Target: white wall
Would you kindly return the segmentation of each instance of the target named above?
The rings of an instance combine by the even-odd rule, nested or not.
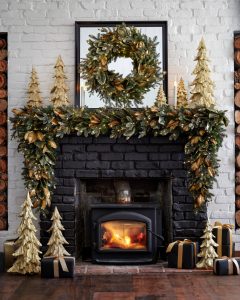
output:
[[[211,219],[234,223],[234,129],[233,106],[233,30],[240,30],[240,0],[234,0],[167,0],[37,0],[0,0],[0,31],[8,31],[9,38],[9,113],[13,107],[20,107],[25,104],[26,94],[26,89],[32,65],[36,66],[40,78],[42,94],[48,104],[49,91],[52,84],[53,66],[57,56],[61,54],[66,66],[72,102],[74,93],[74,21],[109,20],[168,20],[169,72],[169,85],[171,94],[175,75],[180,74],[186,82],[192,80],[191,72],[195,64],[193,60],[199,40],[204,36],[209,52],[216,88],[215,92],[218,108],[228,110],[227,114],[230,120],[230,124],[227,130],[227,136],[219,153],[221,161],[220,175],[214,189],[214,200],[209,206],[209,215]],[[11,140],[9,131],[9,230],[0,232],[0,252],[4,240],[16,236],[15,232],[19,222],[17,216],[22,202],[25,196],[24,184],[21,178],[22,158],[17,152],[17,143]],[[238,250],[240,250],[240,234],[234,238],[238,242]]]

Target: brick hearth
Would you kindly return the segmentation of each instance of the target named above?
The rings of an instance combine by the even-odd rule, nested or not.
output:
[[[77,237],[80,231],[78,219],[78,209],[80,200],[79,191],[80,179],[99,178],[151,178],[155,179],[161,177],[172,176],[171,182],[172,186],[172,210],[173,238],[176,239],[188,238],[193,239],[198,239],[201,234],[205,222],[198,222],[207,218],[206,211],[203,211],[196,216],[193,212],[193,201],[187,189],[187,173],[184,167],[184,141],[169,141],[167,137],[146,137],[139,139],[134,137],[127,141],[123,138],[117,139],[112,139],[103,136],[96,138],[88,137],[66,136],[61,141],[58,151],[58,158],[55,170],[57,181],[57,188],[54,193],[53,200],[53,206],[57,205],[60,212],[63,218],[63,225],[66,229],[64,234],[69,243],[67,250],[76,255],[78,246]],[[46,231],[50,225],[49,219],[42,219],[41,224],[41,241],[45,250],[49,235]]]

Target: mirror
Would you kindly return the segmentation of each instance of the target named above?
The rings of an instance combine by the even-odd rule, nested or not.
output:
[[[77,22],[75,24],[75,64],[75,106],[82,106],[86,105],[90,108],[104,107],[104,104],[96,93],[90,94],[86,89],[84,80],[81,77],[79,73],[79,64],[82,58],[85,58],[88,51],[88,43],[89,35],[97,35],[102,27],[113,27],[123,22]],[[148,22],[134,21],[132,22],[124,22],[128,26],[134,26],[141,30],[142,33],[152,38],[157,37],[158,44],[156,49],[159,54],[159,58],[161,70],[166,72],[164,79],[163,85],[166,96],[168,95],[167,88],[167,50],[167,21],[150,21]],[[109,63],[108,67],[125,76],[132,72],[132,62],[130,58],[119,58],[114,62]],[[152,106],[156,98],[159,87],[159,85],[145,93],[142,106]]]

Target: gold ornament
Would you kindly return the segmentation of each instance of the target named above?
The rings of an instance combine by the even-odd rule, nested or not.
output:
[[[185,88],[184,82],[182,78],[181,77],[177,87],[177,107],[187,107],[188,105],[187,92]]]
[[[216,247],[219,245],[213,240],[212,227],[208,220],[203,236],[200,237],[203,239],[204,239],[200,247],[201,249],[200,254],[199,252],[198,257],[201,257],[201,259],[196,265],[197,268],[204,268],[208,269],[209,268],[213,268],[213,263],[214,259],[218,257],[218,255],[215,251],[214,247]]]
[[[206,53],[206,48],[204,40],[202,38],[197,49],[198,53],[195,59],[196,62],[197,60],[197,64],[192,74],[196,76],[194,80],[191,85],[193,87],[191,93],[192,94],[191,99],[190,97],[191,103],[190,102],[189,107],[193,108],[201,106],[209,108],[214,106],[215,105],[215,101],[213,92],[214,88],[214,83],[210,78],[210,74],[211,72],[208,65],[209,60],[208,59]]]
[[[55,208],[51,219],[52,221],[52,225],[48,231],[48,232],[52,232],[48,244],[48,249],[44,256],[44,257],[48,256],[52,256],[57,258],[65,256],[70,256],[70,255],[65,249],[63,245],[64,244],[68,244],[62,233],[63,229],[64,231],[65,229],[61,223],[61,221],[62,217],[61,217],[57,208],[56,206]]]
[[[27,197],[24,202],[22,206],[22,212],[20,213],[21,221],[18,229],[18,233],[19,237],[16,243],[18,244],[18,249],[12,254],[17,258],[13,265],[8,271],[8,272],[24,274],[32,274],[40,272],[40,259],[39,255],[41,252],[38,248],[42,245],[38,240],[35,234],[37,230],[36,229],[32,221],[32,219],[36,220],[36,218],[33,214],[31,207],[33,206],[30,196],[30,194],[28,191]]]
[[[55,65],[55,74],[54,76],[55,80],[53,88],[51,90],[51,101],[54,107],[60,107],[69,105],[68,90],[69,90],[65,82],[66,77],[67,78],[64,71],[64,64],[62,60],[61,56],[59,56]]]
[[[28,99],[27,104],[28,107],[41,107],[42,105],[42,100],[40,95],[40,91],[38,78],[37,73],[34,67],[32,69],[30,80],[28,87],[28,92],[27,90],[28,95]]]
[[[166,105],[167,103],[167,101],[164,90],[163,89],[163,85],[161,84],[159,88],[158,92],[154,105],[156,107],[161,107],[162,105]]]

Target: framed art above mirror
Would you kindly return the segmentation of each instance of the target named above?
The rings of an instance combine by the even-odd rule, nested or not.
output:
[[[96,93],[90,94],[86,89],[85,82],[81,77],[79,70],[79,65],[82,59],[85,58],[88,52],[89,44],[88,45],[89,36],[96,36],[103,27],[115,27],[115,26],[123,23],[122,21],[98,22],[85,22],[77,21],[75,24],[75,106],[82,106],[86,105],[90,108],[104,107],[104,103]],[[127,26],[133,26],[137,28],[144,34],[151,38],[156,37],[158,44],[156,47],[156,51],[159,55],[160,66],[162,71],[166,73],[164,77],[163,86],[166,95],[167,97],[168,92],[167,88],[168,84],[168,73],[167,38],[167,21],[128,21],[124,22]],[[120,57],[115,61],[109,63],[108,68],[110,68],[122,75],[126,76],[132,72],[132,62],[130,58]],[[159,85],[154,88],[152,88],[145,94],[142,106],[152,106],[156,98],[159,87]]]

